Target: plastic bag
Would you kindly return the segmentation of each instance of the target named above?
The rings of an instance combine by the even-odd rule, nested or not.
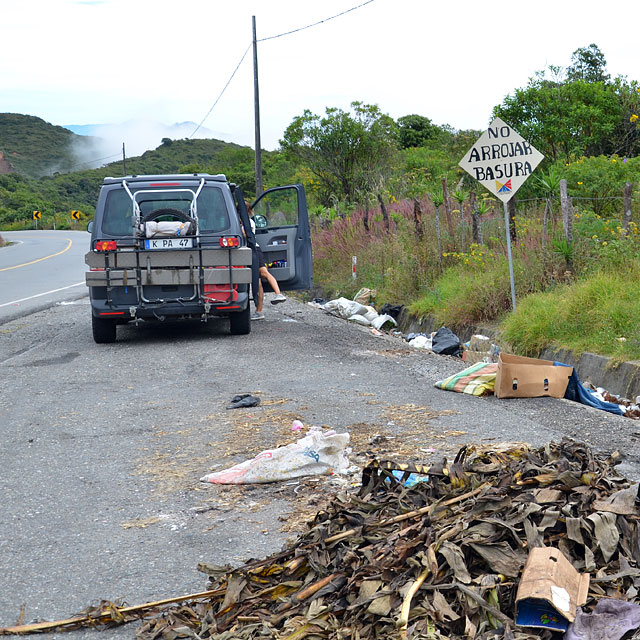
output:
[[[425,349],[430,350],[432,347],[432,342],[431,337],[423,335],[417,335],[409,341],[409,345],[415,348]]]
[[[376,289],[362,288],[355,294],[353,300],[364,305],[369,305],[375,298],[377,294]]]
[[[322,307],[327,311],[334,313],[342,318],[347,319],[354,315],[363,315],[367,313],[368,309],[366,306],[354,301],[342,297],[328,302]]]
[[[318,475],[330,473],[334,471],[345,471],[349,466],[347,455],[347,447],[350,437],[348,433],[338,434],[332,431],[324,432],[318,427],[310,429],[307,435],[297,441],[286,446],[264,451],[253,458],[227,469],[206,475],[199,480],[203,482],[225,484],[267,483],[310,475]]]
[[[432,342],[432,351],[437,354],[458,356],[462,353],[463,349],[459,339],[451,330],[446,327],[442,327],[433,335]]]

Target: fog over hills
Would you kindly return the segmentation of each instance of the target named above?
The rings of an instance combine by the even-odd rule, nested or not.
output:
[[[216,139],[232,142],[224,132],[215,132],[202,126],[194,133],[198,124],[192,122],[175,123],[171,125],[145,120],[131,120],[118,124],[90,124],[80,125],[76,124],[64,125],[65,128],[80,136],[89,136],[93,139],[90,149],[84,149],[79,154],[79,149],[75,149],[76,156],[87,162],[85,168],[92,166],[100,166],[106,162],[122,156],[122,146],[124,142],[127,157],[139,156],[148,150],[155,149],[160,145],[163,138],[168,138],[175,140],[188,138],[201,139]]]

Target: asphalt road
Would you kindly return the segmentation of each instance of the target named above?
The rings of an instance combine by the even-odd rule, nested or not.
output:
[[[88,251],[90,235],[85,231],[32,231],[2,232],[2,237],[12,245],[0,249],[0,324],[14,318],[46,308],[54,304],[74,299],[86,295],[84,254]]]
[[[123,598],[129,605],[204,590],[206,577],[196,570],[197,563],[235,564],[280,550],[294,522],[312,519],[322,498],[338,488],[357,483],[358,476],[313,479],[294,485],[285,483],[232,487],[200,484],[198,478],[213,469],[221,469],[251,457],[263,449],[294,441],[291,424],[296,417],[306,424],[324,425],[352,434],[352,463],[359,465],[371,455],[427,462],[451,455],[464,443],[528,442],[536,446],[570,435],[600,450],[620,449],[625,454],[624,473],[640,478],[639,423],[563,400],[544,398],[517,400],[473,397],[434,389],[433,382],[465,367],[460,361],[410,349],[398,338],[373,336],[370,332],[292,299],[279,306],[266,305],[266,320],[254,323],[250,336],[229,336],[227,322],[120,328],[116,344],[98,346],[92,341],[88,301],[83,299],[10,321],[0,326],[0,496],[0,626],[14,624],[24,604],[24,621],[61,619],[101,600]],[[114,630],[45,634],[49,638],[126,638],[135,636],[135,623]],[[262,399],[260,407],[226,411],[225,406],[237,392],[252,392]],[[385,436],[380,445],[369,443],[377,433]]]

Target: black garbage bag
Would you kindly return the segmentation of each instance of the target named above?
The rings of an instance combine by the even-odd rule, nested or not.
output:
[[[458,337],[451,330],[446,327],[441,327],[434,335],[432,339],[432,351],[437,354],[445,355],[462,356],[463,348]]]
[[[403,305],[396,305],[388,303],[385,303],[378,313],[381,315],[389,315],[396,320],[397,320],[401,312],[404,307]]]

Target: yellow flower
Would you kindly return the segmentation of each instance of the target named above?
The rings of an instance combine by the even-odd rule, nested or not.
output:
[[[605,240],[603,243],[602,241],[602,246],[607,246],[608,244],[607,240],[606,242]]]
[[[612,162],[614,162],[614,163],[618,161],[614,158],[612,158]]]
[[[639,117],[637,114],[632,114],[630,118],[630,122],[633,123],[637,121]]]
[[[579,185],[583,185],[583,182],[579,181],[576,183]]]

